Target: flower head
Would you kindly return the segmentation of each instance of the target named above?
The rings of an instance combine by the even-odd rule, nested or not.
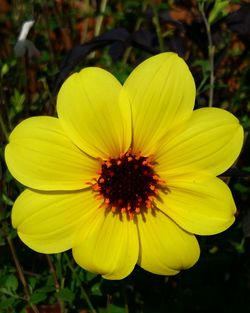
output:
[[[123,86],[108,72],[99,68],[86,68],[68,78],[59,91],[57,103],[58,118],[41,116],[26,119],[15,128],[10,136],[10,141],[5,150],[6,161],[10,171],[15,178],[28,187],[16,200],[12,213],[12,222],[23,242],[36,251],[47,253],[57,253],[72,248],[75,261],[85,269],[102,274],[106,279],[120,279],[127,276],[136,264],[153,273],[172,276],[183,269],[191,267],[199,258],[199,246],[194,234],[205,235],[216,234],[228,228],[234,221],[235,205],[230,191],[226,184],[216,177],[230,167],[239,155],[243,140],[243,131],[237,119],[230,113],[218,108],[204,108],[193,111],[195,95],[195,86],[191,73],[183,60],[173,53],[163,53],[150,58],[139,65],[130,75]]]

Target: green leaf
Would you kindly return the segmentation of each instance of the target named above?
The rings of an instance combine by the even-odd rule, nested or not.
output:
[[[15,109],[16,112],[18,113],[22,112],[23,108],[23,106],[25,99],[25,95],[21,93],[16,89],[14,90],[14,94],[11,96],[10,101],[12,105]]]
[[[125,313],[125,308],[119,307],[113,304],[111,304],[110,307],[110,311],[113,313]]]
[[[43,292],[37,291],[36,291],[31,295],[30,300],[30,301],[32,304],[36,304],[39,303],[43,301],[47,298],[47,294]]]
[[[12,292],[17,290],[18,286],[18,281],[16,277],[14,276],[16,275],[11,274],[9,275],[8,275],[5,282],[5,286],[7,290],[12,291]]]
[[[0,305],[1,309],[6,309],[12,306],[14,306],[12,305],[16,302],[14,301],[18,301],[17,299],[13,298],[7,298],[5,299],[1,299]]]
[[[125,308],[119,307],[113,304],[109,305],[109,307],[104,309],[105,308],[100,308],[99,313],[124,313],[126,312]]]
[[[44,293],[54,292],[55,291],[55,287],[52,285],[47,285],[41,288],[39,288],[39,292],[46,292]]]
[[[208,21],[210,25],[217,21],[228,14],[224,11],[225,7],[229,5],[229,1],[228,0],[222,1],[224,0],[216,0],[212,9],[209,15],[209,17]]]
[[[31,290],[34,290],[35,287],[37,282],[37,277],[34,277],[32,276],[28,278],[28,280],[29,286]]]
[[[2,197],[4,203],[10,206],[13,206],[14,203],[7,195],[3,194]]]
[[[8,73],[9,69],[9,67],[7,63],[3,64],[3,65],[1,69],[1,77],[2,77],[6,74]]]
[[[245,241],[244,237],[241,241],[242,242],[238,242],[231,240],[230,241],[230,242],[235,249],[239,254],[243,254],[245,251],[245,246],[244,248]]]
[[[75,296],[73,292],[69,289],[67,288],[63,288],[65,289],[61,289],[58,293],[58,297],[64,301],[71,302],[73,301]]]
[[[98,296],[102,296],[102,293],[100,287],[100,283],[96,283],[98,284],[93,285],[91,289],[92,296],[93,295]]]
[[[97,274],[89,272],[86,272],[86,279],[87,281],[91,281],[93,279],[97,276]]]

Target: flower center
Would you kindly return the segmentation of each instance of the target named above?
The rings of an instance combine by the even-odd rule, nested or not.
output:
[[[101,168],[98,172],[99,176],[92,185],[92,189],[98,192],[100,197],[103,197],[105,206],[113,212],[119,214],[123,213],[127,214],[130,219],[133,219],[135,215],[154,208],[154,199],[159,195],[159,189],[164,189],[165,182],[161,180],[154,170],[154,163],[152,157],[143,157],[140,153],[134,154],[129,151],[117,158],[110,158],[107,160],[101,162]]]

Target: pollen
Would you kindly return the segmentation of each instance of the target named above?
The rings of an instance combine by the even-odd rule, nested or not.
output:
[[[137,214],[142,214],[150,209],[154,209],[155,206],[154,201],[159,195],[159,190],[163,190],[165,187],[165,181],[161,180],[160,178],[154,170],[155,164],[153,157],[146,157],[139,153],[132,153],[129,149],[129,151],[121,155],[117,158],[110,158],[107,160],[100,160],[100,168],[97,172],[99,176],[97,177],[92,185],[92,189],[97,195],[99,200],[100,196],[103,200],[103,205],[114,214],[126,214],[129,219],[133,220]]]

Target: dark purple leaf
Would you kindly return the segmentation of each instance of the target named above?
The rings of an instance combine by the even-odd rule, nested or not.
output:
[[[83,61],[86,56],[93,51],[97,50],[97,49],[113,43],[114,42],[125,42],[129,39],[130,35],[128,31],[122,28],[119,28],[106,32],[99,36],[95,38],[91,41],[85,44],[78,45],[68,52],[62,63],[58,74],[55,81],[54,88],[54,92],[57,92],[63,82],[69,75],[75,67],[78,64]]]
[[[77,65],[84,60],[89,53],[105,46],[111,45],[110,50],[111,57],[112,57],[116,60],[124,53],[125,49],[129,46],[136,46],[141,48],[150,53],[155,54],[159,52],[159,50],[151,48],[152,40],[152,35],[147,31],[140,31],[130,34],[126,29],[118,28],[104,33],[85,44],[79,45],[70,50],[64,59],[62,63],[58,74],[55,81],[53,90],[55,94],[59,89],[64,80],[68,77],[75,67]]]

